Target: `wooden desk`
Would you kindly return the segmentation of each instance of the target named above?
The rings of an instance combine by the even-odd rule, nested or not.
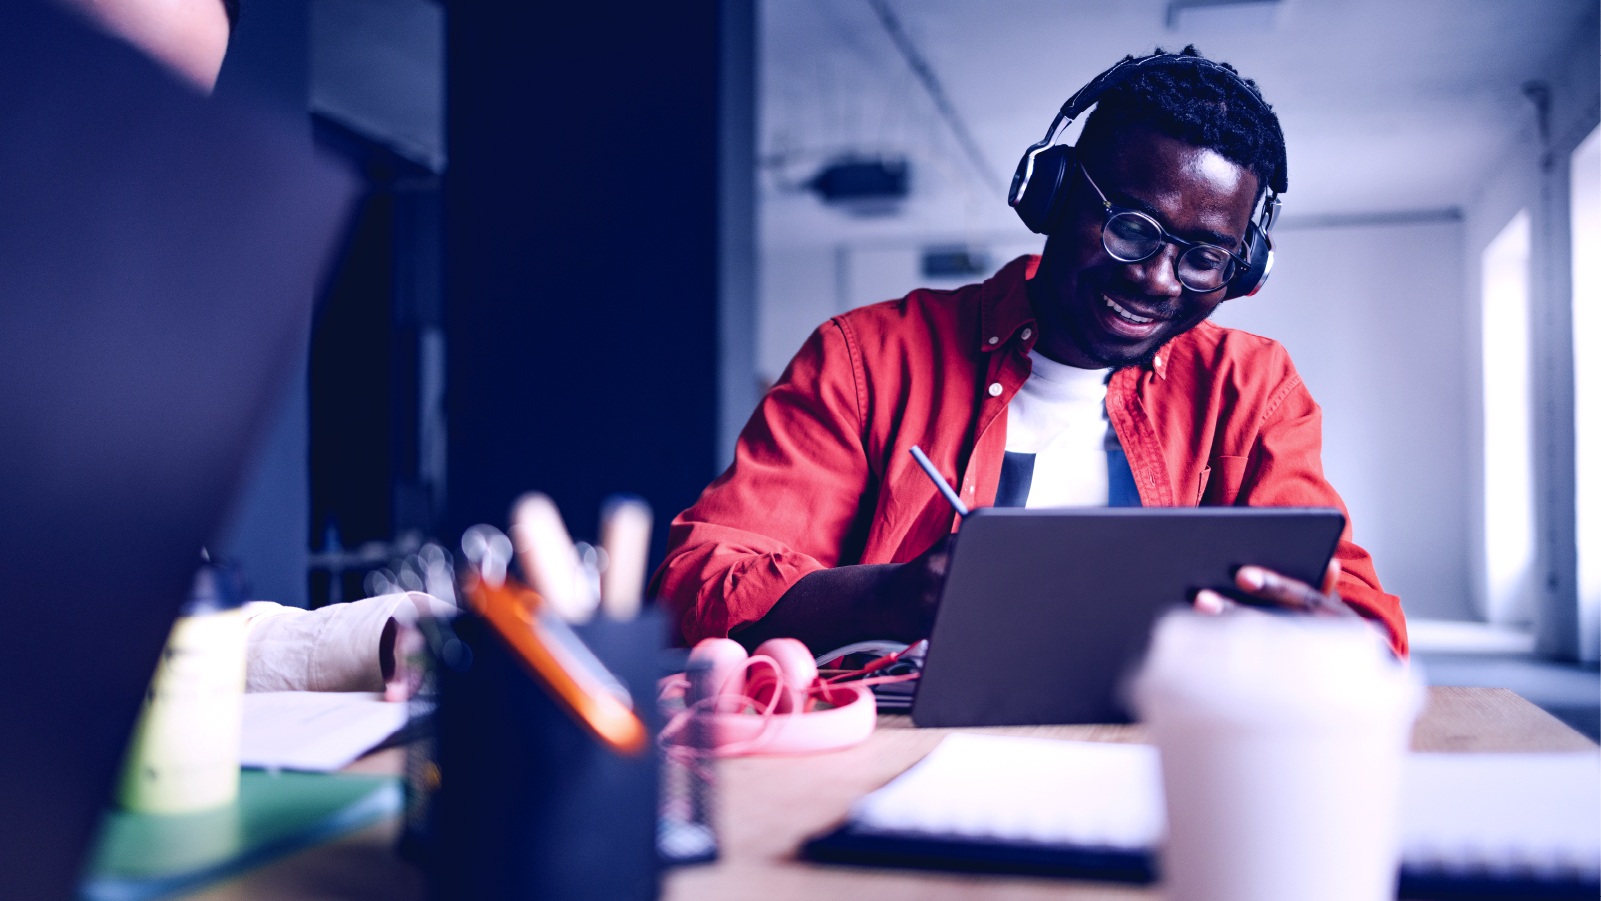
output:
[[[736,759],[719,764],[719,829],[723,858],[714,864],[671,871],[662,883],[666,901],[815,901],[819,898],[871,898],[875,901],[930,901],[978,895],[1003,901],[1034,899],[1123,899],[1160,897],[1159,889],[1104,883],[819,865],[793,859],[798,844],[840,822],[854,799],[884,784],[926,755],[949,730],[917,730],[905,716],[882,716],[876,733],[865,744],[843,752],[808,757]],[[291,901],[423,901],[422,874],[391,856],[397,824],[389,821],[325,846],[312,849],[192,897],[209,901]],[[1595,743],[1506,689],[1431,688],[1428,703],[1414,730],[1413,748],[1420,751],[1479,752],[1595,750]],[[1097,725],[981,729],[987,733],[1117,742],[1142,742],[1141,727]],[[365,771],[398,771],[400,756],[390,751],[356,764]]]

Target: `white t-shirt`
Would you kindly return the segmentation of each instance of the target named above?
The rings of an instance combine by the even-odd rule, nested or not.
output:
[[[1109,427],[1105,411],[1106,382],[1110,369],[1090,370],[1061,364],[1031,350],[1032,373],[1009,403],[1005,462],[997,506],[1055,507],[1066,506],[1107,506],[1109,501],[1108,448]]]

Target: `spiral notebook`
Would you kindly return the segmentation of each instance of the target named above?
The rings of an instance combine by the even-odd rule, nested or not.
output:
[[[1166,829],[1159,756],[1155,747],[958,733],[946,737],[921,763],[855,804],[846,825],[807,844],[804,854],[814,860],[871,865],[1048,875],[1147,882],[1157,878],[1155,851]],[[1596,898],[1601,889],[1601,760],[1596,753],[1528,754],[1419,754],[1408,755],[1403,803],[1400,895],[1463,898]]]

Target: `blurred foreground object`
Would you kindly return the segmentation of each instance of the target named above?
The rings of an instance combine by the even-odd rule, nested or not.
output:
[[[541,596],[506,575],[513,542],[491,526],[477,524],[463,535],[462,614],[452,621],[418,620],[432,658],[415,702],[438,700],[435,736],[420,743],[429,755],[408,755],[407,831],[401,849],[429,868],[430,897],[437,901],[515,899],[652,899],[658,895],[658,757],[652,739],[660,724],[652,704],[633,701],[648,698],[662,672],[657,658],[666,639],[666,624],[656,611],[626,622],[605,617],[570,627]],[[553,516],[565,535],[553,505],[533,517]]]
[[[11,640],[0,660],[0,799],[0,898],[52,899],[72,896],[85,849],[114,782],[119,762],[164,641],[190,584],[195,551],[212,537],[305,337],[315,287],[350,194],[349,180],[312,161],[307,141],[196,95],[131,47],[86,28],[51,5],[23,0],[0,4],[0,171],[0,386],[0,510],[0,612]]]
[[[519,565],[530,587],[541,597],[551,613],[570,623],[587,622],[599,606],[609,618],[627,621],[639,613],[643,597],[653,517],[650,505],[638,496],[626,494],[609,495],[601,504],[599,547],[573,541],[554,501],[545,493],[530,492],[523,495],[512,505],[510,534]]]
[[[612,750],[625,755],[637,755],[645,749],[647,733],[627,687],[615,678],[574,633],[553,605],[536,592],[504,576],[503,564],[494,563],[489,556],[478,555],[462,580],[462,592],[471,611],[486,622],[528,674],[579,723]],[[493,529],[481,524],[468,532],[481,535]],[[560,528],[560,519],[552,503],[548,511]],[[464,536],[464,551],[472,558],[471,542]],[[526,497],[514,512],[527,508]],[[492,571],[501,573],[499,580],[491,576]]]
[[[647,731],[645,744],[636,754],[618,750],[577,720],[549,688],[529,674],[526,662],[491,621],[468,612],[452,623],[454,639],[470,649],[470,660],[435,668],[439,678],[437,792],[432,802],[432,848],[425,853],[432,901],[492,901],[606,899],[641,901],[657,898],[659,873],[657,844],[660,758],[651,739],[660,724],[652,703],[635,705]],[[626,623],[600,617],[574,628],[575,635],[636,698],[647,699],[662,671],[658,658],[666,637],[666,624],[656,610]]]
[[[234,800],[238,796],[242,705],[245,682],[245,625],[239,595],[230,572],[208,561],[197,571],[192,588],[167,641],[127,751],[119,794],[120,806],[129,811],[162,814],[190,813],[218,807]]]
[[[569,622],[583,622],[589,619],[598,603],[598,598],[590,585],[579,553],[568,532],[556,505],[548,495],[530,491],[514,503],[511,513],[510,537],[516,550],[517,559],[530,588],[537,592],[552,613]]]
[[[657,837],[658,852],[664,864],[673,865],[712,861],[720,855],[714,814],[716,782],[716,724],[710,709],[676,708],[663,699],[658,701],[662,718],[670,722],[679,712],[688,709],[676,741],[665,741],[661,774],[661,801]],[[712,655],[691,655],[687,661],[683,677],[685,698],[701,699],[716,696],[719,686],[714,684],[714,660]]]
[[[1173,614],[1157,623],[1149,657],[1135,687],[1136,703],[1161,753],[1169,825],[1162,865],[1168,898],[1178,901],[1387,901],[1394,896],[1400,846],[1399,817],[1401,776],[1413,720],[1421,705],[1422,687],[1365,625],[1355,620],[1314,620],[1250,614],[1219,617]]]
[[[600,542],[606,563],[601,575],[601,606],[606,615],[614,619],[627,620],[637,616],[641,606],[646,577],[653,516],[651,507],[644,499],[634,495],[612,495],[602,504]]]

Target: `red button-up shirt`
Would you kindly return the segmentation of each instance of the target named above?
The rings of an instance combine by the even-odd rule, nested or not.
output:
[[[954,529],[954,513],[907,451],[919,444],[970,507],[993,505],[1004,456],[1008,404],[1032,371],[1027,354],[1039,336],[1025,286],[1039,260],[1023,256],[985,282],[951,291],[925,290],[836,316],[815,331],[762,401],[739,437],[734,463],[671,526],[666,560],[653,578],[651,590],[673,610],[685,641],[725,635],[764,616],[792,584],[815,570],[849,564],[901,563],[916,557]],[[1321,468],[1321,414],[1281,345],[1265,338],[1205,322],[1168,342],[1147,366],[1117,370],[1107,385],[1106,409],[1146,506],[1240,505],[1345,507]],[[1338,592],[1358,612],[1388,624],[1398,654],[1407,653],[1405,622],[1398,597],[1383,593],[1369,554],[1352,542],[1349,522],[1335,554],[1343,565]]]

